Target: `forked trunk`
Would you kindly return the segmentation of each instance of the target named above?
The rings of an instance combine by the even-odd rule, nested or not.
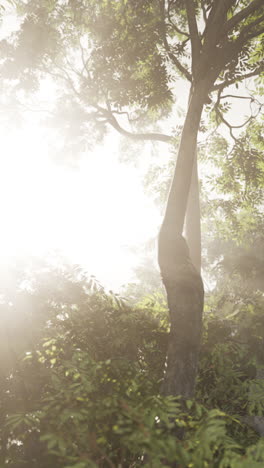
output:
[[[193,264],[191,260],[188,246],[182,234],[196,152],[197,137],[205,95],[203,87],[193,90],[182,134],[175,171],[168,200],[165,214],[159,237],[159,262],[162,278],[166,289],[171,323],[171,329],[169,339],[166,370],[162,390],[163,394],[175,396],[180,395],[184,398],[191,398],[194,393],[195,382],[201,336],[202,324],[203,300],[204,294],[203,285],[199,270]]]

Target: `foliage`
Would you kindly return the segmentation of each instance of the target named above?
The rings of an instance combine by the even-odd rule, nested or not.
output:
[[[105,291],[94,278],[89,278],[77,267],[56,269],[41,264],[36,268],[27,268],[26,272],[12,272],[13,284],[8,281],[2,289],[1,324],[1,427],[0,431],[1,451],[1,464],[12,467],[64,467],[79,468],[116,466],[129,467],[142,465],[160,467],[170,466],[177,461],[180,466],[211,467],[235,467],[262,466],[264,457],[263,443],[245,421],[246,415],[263,414],[262,383],[255,380],[256,360],[264,336],[263,319],[258,309],[241,310],[235,317],[221,319],[215,314],[212,302],[207,314],[196,401],[183,401],[159,395],[167,344],[168,324],[166,312],[161,297],[151,297],[132,308],[121,298]],[[183,440],[177,439],[183,427],[186,433]]]
[[[173,104],[177,103],[178,89],[174,82],[183,78],[192,83],[192,50],[185,2],[149,0],[143,2],[132,0],[64,0],[15,0],[16,12],[20,18],[20,29],[0,42],[0,49],[2,53],[1,72],[3,83],[12,83],[11,92],[12,107],[16,106],[17,112],[34,97],[35,103],[38,99],[38,91],[43,79],[49,78],[56,89],[56,101],[45,118],[48,126],[64,134],[64,147],[75,156],[101,139],[110,126],[122,133],[126,124],[136,132],[148,131],[151,124],[152,131],[157,129],[163,118],[175,112]],[[262,23],[263,5],[254,6],[251,13],[228,28],[228,33],[222,37],[219,30],[219,45],[207,65],[210,69],[217,68],[227,53],[230,57],[219,71],[220,84],[239,83],[247,73],[258,76],[263,72],[263,38]],[[213,16],[214,2],[194,1],[201,46],[204,46],[205,34]],[[242,2],[230,1],[225,20],[236,17],[250,4],[250,0]],[[216,110],[216,101],[213,97],[207,100],[210,110]],[[225,108],[218,103],[219,112]],[[179,122],[173,122],[176,129]],[[7,105],[6,113],[10,111]]]
[[[1,67],[1,76],[5,83],[12,83],[12,98],[19,112],[21,102],[27,104],[33,96],[37,102],[39,87],[43,79],[49,77],[55,89],[55,100],[49,113],[44,116],[46,125],[63,134],[65,150],[75,155],[97,143],[106,134],[106,124],[113,123],[112,108],[116,113],[131,106],[133,117],[138,117],[138,109],[145,122],[155,122],[170,109],[172,94],[169,84],[171,77],[166,67],[160,47],[162,41],[160,33],[159,6],[153,2],[111,2],[89,0],[79,1],[16,1],[17,11],[20,15],[21,26],[18,32],[0,42],[0,49],[4,58]]]
[[[203,178],[202,205],[203,223],[206,252],[204,256],[204,265],[210,277],[216,280],[221,291],[225,290],[226,297],[243,297],[248,296],[248,301],[252,301],[252,292],[263,289],[263,191],[263,150],[262,119],[259,118],[245,128],[235,142],[228,142],[218,131],[201,149],[202,164],[210,165],[209,174]],[[216,154],[217,158],[212,161],[211,154]],[[227,278],[232,277],[232,282],[228,285]]]

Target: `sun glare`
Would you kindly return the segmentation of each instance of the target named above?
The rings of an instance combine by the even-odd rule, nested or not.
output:
[[[52,158],[47,136],[47,130],[41,126],[39,113],[29,112],[25,110],[25,122],[22,129],[16,129],[14,125],[7,133],[0,129],[1,145],[0,168],[0,208],[1,212],[0,255],[3,263],[30,256],[47,256],[55,251],[67,259],[84,267],[90,274],[94,274],[104,284],[112,288],[117,288],[129,280],[133,268],[139,262],[135,252],[136,247],[156,234],[160,220],[159,213],[144,194],[139,171],[129,166],[118,162],[117,149],[118,137],[109,138],[105,145],[88,154],[83,155],[80,165],[74,169],[68,167],[65,162],[58,164]],[[48,109],[56,97],[57,89],[51,78],[41,80],[38,97]],[[1,40],[19,27],[19,22],[8,2],[0,30]]]
[[[49,156],[49,149],[45,139],[39,128],[32,123],[22,131],[18,130],[10,134],[1,136],[2,154],[0,164],[0,199],[2,228],[0,234],[0,252],[2,257],[43,256],[55,250],[71,260],[84,266],[90,274],[94,274],[110,287],[117,287],[126,282],[131,274],[131,269],[136,263],[135,254],[131,252],[130,247],[143,242],[153,235],[158,224],[159,215],[149,200],[145,197],[137,170],[126,165],[119,164],[115,152],[115,141],[83,157],[78,168],[74,169],[54,163]]]

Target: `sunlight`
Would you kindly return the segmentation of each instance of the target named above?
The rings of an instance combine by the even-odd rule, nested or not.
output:
[[[52,140],[52,129],[49,130],[41,125],[41,109],[32,100],[32,109],[23,108],[24,128],[16,128],[16,122],[12,122],[8,131],[0,129],[1,145],[0,168],[0,207],[1,213],[0,254],[2,262],[31,256],[46,257],[56,252],[71,262],[78,263],[108,287],[117,288],[131,279],[132,270],[139,263],[135,251],[138,246],[156,235],[160,221],[160,216],[155,206],[144,194],[140,172],[136,168],[118,162],[118,136],[107,137],[105,144],[91,152],[83,155],[76,168],[69,167],[65,161],[56,162],[52,157],[52,152],[57,144],[64,145],[56,139],[49,145],[48,140]],[[44,111],[52,107],[57,91],[57,86],[49,76],[39,82],[38,99],[43,105]],[[0,40],[19,28],[19,21],[8,1],[4,3],[5,8],[0,30]]]
[[[115,151],[115,141],[84,156],[75,170],[62,164],[58,165],[49,157],[49,148],[44,136],[37,125],[32,124],[23,130],[1,136],[2,152],[0,163],[0,203],[2,227],[0,234],[0,257],[43,256],[55,250],[70,260],[80,264],[110,287],[117,287],[126,282],[131,274],[131,269],[136,263],[135,254],[131,252],[130,247],[145,241],[154,234],[158,224],[159,216],[155,208],[143,193],[140,177],[136,169],[118,163]]]

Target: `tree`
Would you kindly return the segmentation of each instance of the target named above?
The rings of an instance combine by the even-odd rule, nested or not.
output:
[[[199,215],[193,227],[193,214],[188,217],[187,206],[190,197],[189,213],[198,213],[199,207],[196,152],[197,136],[201,123],[202,113],[206,105],[214,109],[220,119],[222,115],[221,93],[225,88],[248,77],[259,76],[263,71],[264,4],[262,0],[177,0],[148,0],[144,2],[132,0],[104,0],[30,1],[16,2],[22,14],[21,30],[9,41],[2,41],[2,50],[6,52],[6,60],[2,67],[2,76],[14,80],[19,77],[19,86],[31,91],[35,89],[41,76],[49,75],[67,84],[67,90],[60,95],[58,101],[57,124],[65,125],[74,140],[73,151],[84,142],[88,132],[101,136],[108,124],[125,136],[139,140],[153,140],[173,143],[173,137],[158,131],[155,123],[172,112],[175,99],[173,81],[178,76],[188,81],[190,89],[185,119],[182,129],[176,164],[159,238],[159,263],[162,277],[167,293],[171,324],[166,374],[162,390],[165,394],[178,395],[188,398],[193,396],[202,325],[203,297],[203,285],[200,273],[200,245],[194,249],[192,243],[199,238]],[[145,124],[146,133],[132,132],[122,127],[119,117],[124,112],[135,129]],[[189,249],[183,235],[185,217],[187,232],[195,232],[195,236],[189,237]],[[154,126],[154,131],[148,132],[149,124]]]

